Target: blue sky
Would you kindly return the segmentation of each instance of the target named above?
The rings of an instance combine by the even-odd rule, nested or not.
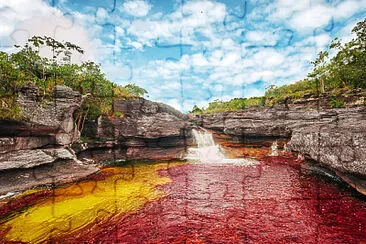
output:
[[[110,80],[123,85],[132,82],[149,90],[149,99],[167,103],[184,112],[190,110],[194,105],[207,106],[209,102],[217,99],[228,100],[235,97],[246,97],[263,95],[266,87],[273,84],[278,85],[290,83],[305,77],[311,68],[309,63],[319,51],[325,49],[331,40],[337,36],[346,41],[351,39],[351,30],[354,24],[366,17],[366,0],[297,0],[215,1],[201,0],[197,1],[139,0],[134,1],[110,0],[82,0],[78,1],[66,0],[3,0],[0,4],[0,21],[2,25],[0,32],[1,50],[12,51],[12,44],[22,44],[31,35],[48,35],[60,40],[71,41],[83,47],[86,51],[85,55],[72,57],[74,62],[92,60],[100,64]]]

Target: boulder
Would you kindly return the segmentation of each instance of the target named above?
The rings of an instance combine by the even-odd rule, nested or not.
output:
[[[28,133],[32,133],[38,136],[52,132],[55,134],[55,143],[59,145],[67,145],[78,140],[80,135],[75,127],[73,116],[74,111],[81,106],[82,100],[80,93],[74,91],[70,88],[66,86],[60,86],[58,85],[54,87],[52,100],[43,99],[41,102],[38,95],[38,88],[34,85],[21,88],[18,99],[18,102],[22,110],[22,115],[26,123],[22,123],[25,128],[19,129],[20,132],[29,129]]]
[[[92,165],[77,164],[74,160],[62,160],[60,161],[56,161],[52,163],[38,166],[30,168],[18,169],[13,169],[2,171],[5,173],[0,173],[0,195],[6,194],[10,192],[14,192],[21,191],[42,185],[48,185],[53,187],[60,184],[69,183],[79,180],[88,176],[98,171],[98,168]]]

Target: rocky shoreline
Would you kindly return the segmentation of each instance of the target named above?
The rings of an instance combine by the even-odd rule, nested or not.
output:
[[[143,99],[115,101],[113,110],[118,112],[119,116],[110,118],[100,117],[97,122],[91,122],[87,123],[84,137],[89,141],[83,142],[74,122],[73,113],[82,105],[82,95],[65,86],[55,86],[52,100],[41,99],[37,86],[32,85],[21,89],[19,93],[18,102],[22,109],[22,121],[0,120],[0,173],[0,195],[15,191],[22,191],[40,185],[56,185],[79,180],[99,171],[99,166],[112,163],[116,161],[141,160],[160,160],[183,159],[188,143],[187,128],[189,123],[187,116],[167,105],[153,102]]]
[[[167,105],[142,99],[114,101],[113,109],[119,116],[101,117],[95,122],[86,122],[83,136],[84,141],[80,141],[80,134],[75,125],[73,114],[81,105],[83,100],[80,94],[65,86],[56,86],[51,101],[41,100],[37,86],[29,86],[20,90],[18,101],[22,108],[24,120],[20,121],[0,120],[0,194],[5,194],[11,191],[20,191],[39,185],[55,185],[78,180],[98,171],[100,166],[118,161],[141,160],[160,160],[183,159],[192,142],[191,129],[198,126],[223,133],[232,140],[237,141],[272,139],[280,139],[289,140],[288,148],[333,171],[361,192],[366,194],[366,108],[363,106],[333,109],[306,104],[252,109],[195,116],[187,116]]]
[[[189,127],[188,116],[183,114],[169,106],[161,103],[152,102],[144,99],[139,99],[135,100],[125,100],[115,101],[112,108],[122,116],[112,118],[100,117],[97,122],[91,122],[86,125],[89,129],[86,135],[92,142],[82,144],[78,150],[78,158],[92,159],[104,162],[119,160],[127,161],[130,160],[159,160],[182,159],[189,143]]]
[[[276,108],[271,108],[207,114],[195,119],[196,123],[206,128],[218,131],[233,137],[237,141],[244,140],[250,138],[270,138],[274,139],[283,138],[289,139],[288,148],[295,152],[302,154],[306,158],[312,160],[327,168],[332,170],[350,184],[363,193],[366,193],[366,107],[343,108],[333,109],[297,108],[293,109],[284,107],[278,107]]]

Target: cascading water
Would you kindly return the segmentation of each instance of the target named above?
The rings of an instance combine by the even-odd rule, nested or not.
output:
[[[188,148],[188,154],[186,158],[187,159],[193,162],[208,164],[233,164],[250,165],[258,163],[256,160],[239,158],[240,159],[234,159],[226,158],[222,151],[220,145],[215,144],[212,133],[208,132],[209,131],[203,129],[199,130],[193,129],[192,131],[195,141],[197,145],[197,148]]]
[[[269,156],[278,156],[278,145],[277,141],[276,141],[272,143],[271,148],[271,154],[270,152]]]

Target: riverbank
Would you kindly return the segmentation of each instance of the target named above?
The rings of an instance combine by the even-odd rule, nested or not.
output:
[[[366,160],[366,107],[361,107],[330,109],[324,108],[319,110],[312,107],[290,108],[292,107],[278,106],[280,107],[254,109],[210,114],[206,114],[193,118],[196,123],[202,127],[220,132],[232,137],[234,141],[259,141],[269,139],[288,140],[287,148],[320,165],[334,171],[361,192],[365,194]]]
[[[183,159],[189,142],[188,122],[187,116],[167,105],[142,99],[132,99],[115,101],[112,108],[119,116],[102,116],[96,121],[87,121],[81,135],[74,117],[83,102],[83,98],[80,94],[65,86],[56,86],[53,92],[53,97],[50,101],[42,98],[38,86],[31,85],[20,89],[17,100],[22,109],[22,120],[0,120],[0,195],[8,194],[10,196],[31,188],[43,185],[51,187],[84,179],[88,175],[98,172],[101,165],[105,165],[134,160],[162,160]]]
[[[18,205],[13,199],[12,209],[0,226],[0,231],[5,241],[33,241],[38,240],[58,242],[77,242],[94,243],[98,242],[157,243],[187,242],[192,241],[211,243],[222,241],[222,235],[230,242],[285,242],[334,243],[334,241],[345,243],[362,241],[365,237],[363,230],[364,221],[362,213],[365,207],[364,197],[332,176],[325,176],[322,170],[306,168],[304,163],[293,154],[280,148],[285,143],[278,143],[277,156],[271,156],[273,148],[254,143],[246,144],[224,140],[221,135],[223,153],[234,159],[256,159],[257,164],[247,164],[183,162],[131,162],[119,167],[106,167],[89,179],[44,192],[40,191],[20,198]],[[268,145],[273,145],[274,141],[261,141]],[[29,202],[19,208],[22,199]],[[25,226],[39,226],[31,231]]]
[[[217,136],[228,145],[238,142],[269,147],[268,141],[277,139],[279,148],[285,147],[314,162],[334,172],[359,191],[365,194],[366,158],[366,108],[362,106],[332,109],[319,106],[312,100],[301,104],[293,104],[264,108],[256,108],[195,116],[187,116],[167,105],[142,99],[116,100],[113,104],[113,110],[120,116],[101,117],[96,121],[86,121],[82,136],[75,125],[73,115],[83,102],[80,94],[65,86],[56,86],[53,101],[39,101],[39,92],[37,87],[32,86],[21,89],[18,99],[23,108],[23,121],[0,120],[0,125],[3,129],[0,133],[0,194],[24,190],[41,185],[57,185],[79,180],[100,170],[100,166],[136,160],[180,160],[186,157],[188,150],[194,143],[192,136],[192,128],[201,127],[223,133]],[[235,154],[235,150],[230,150],[230,154]]]

